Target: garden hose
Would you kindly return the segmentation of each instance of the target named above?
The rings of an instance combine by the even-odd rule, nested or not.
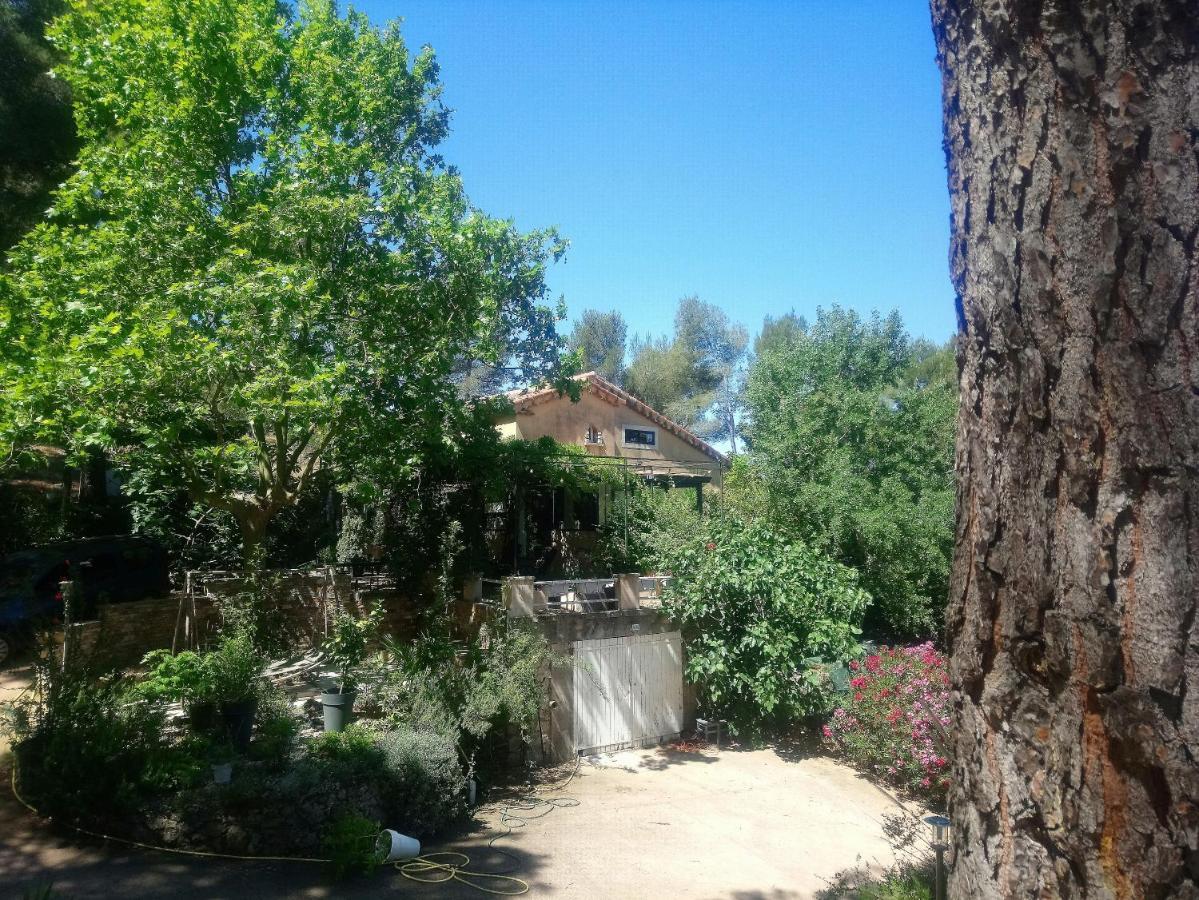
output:
[[[499,821],[505,830],[487,841],[487,849],[511,860],[513,865],[505,872],[490,872],[472,871],[468,868],[471,862],[466,854],[448,851],[426,854],[411,860],[395,862],[394,866],[404,878],[418,883],[433,884],[456,880],[483,893],[505,896],[516,896],[528,893],[531,887],[527,882],[510,874],[518,869],[521,861],[514,854],[494,846],[496,842],[511,835],[515,829],[524,827],[531,821],[547,815],[555,809],[579,806],[579,800],[565,796],[540,796],[534,793],[502,808]],[[578,773],[582,757],[577,755],[575,767],[565,781],[550,790],[551,795],[564,790]],[[494,887],[487,886],[488,879],[494,883]]]
[[[512,896],[527,894],[531,887],[527,882],[508,874],[521,864],[516,855],[494,846],[495,842],[510,835],[517,828],[524,827],[531,820],[543,817],[554,809],[578,806],[578,799],[562,796],[539,797],[535,793],[501,809],[500,823],[506,830],[488,840],[487,848],[512,860],[515,867],[503,873],[470,871],[471,859],[465,854],[451,851],[428,853],[410,860],[396,862],[394,866],[404,878],[418,883],[435,884],[453,880],[486,894]],[[244,861],[267,861],[313,863],[328,863],[332,861],[324,858],[237,855],[159,846],[91,830],[70,823],[62,822],[74,831],[95,838],[147,850],[204,858]],[[11,790],[16,800],[37,818],[53,821],[53,817],[45,817],[22,796],[18,787],[18,760],[14,753],[11,777]],[[580,755],[570,776],[552,791],[562,791],[574,778],[581,763]],[[496,883],[495,887],[487,886],[487,880]]]

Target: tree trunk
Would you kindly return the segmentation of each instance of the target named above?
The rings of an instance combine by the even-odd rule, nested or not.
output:
[[[931,0],[944,91],[945,142],[952,207],[951,269],[959,301],[961,400],[956,461],[959,478],[955,561],[947,621],[955,699],[955,776],[950,801],[956,857],[950,883],[952,897],[1199,898],[1199,631],[1196,612],[1199,571],[1199,275],[1194,252],[1199,225],[1199,8],[1191,2]]]
[[[243,566],[248,571],[257,569],[262,566],[262,552],[269,518],[269,514],[260,514],[256,515],[251,513],[236,516],[242,537],[242,548]]]

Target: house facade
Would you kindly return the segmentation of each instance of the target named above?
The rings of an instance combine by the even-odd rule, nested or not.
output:
[[[551,387],[509,392],[506,396],[512,403],[512,412],[497,419],[496,428],[503,438],[534,441],[547,436],[562,444],[579,446],[600,463],[612,466],[618,476],[614,481],[639,479],[674,488],[694,490],[697,504],[702,508],[705,484],[720,487],[729,459],[705,441],[593,371],[577,376],[581,389],[579,401]],[[562,575],[563,555],[573,554],[586,560],[591,535],[608,520],[615,498],[612,493],[572,495],[565,490],[532,490],[523,499],[512,550],[515,569],[525,575],[552,576]]]

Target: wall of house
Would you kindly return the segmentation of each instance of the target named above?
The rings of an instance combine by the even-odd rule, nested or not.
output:
[[[699,466],[714,474],[718,467],[716,461],[699,449],[624,404],[615,405],[585,389],[579,401],[574,404],[567,395],[531,404],[527,409],[496,423],[502,436],[533,441],[545,435],[565,444],[583,445],[589,426],[599,429],[603,436],[603,445],[588,445],[587,449],[592,455],[626,459],[645,465],[660,461],[666,469],[666,461],[678,461]],[[658,446],[654,448],[623,446],[623,429],[625,425],[657,429]]]

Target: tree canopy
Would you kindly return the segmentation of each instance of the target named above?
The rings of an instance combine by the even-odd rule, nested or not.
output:
[[[570,349],[580,355],[582,368],[586,371],[594,371],[606,379],[621,386],[625,379],[625,362],[627,338],[627,323],[618,311],[584,310],[574,327],[570,339]]]
[[[272,515],[295,501],[318,469],[335,469],[349,477],[406,467],[411,455],[460,403],[449,375],[462,358],[515,366],[527,382],[553,375],[559,357],[558,310],[546,303],[545,268],[565,247],[552,231],[524,233],[471,207],[458,176],[435,151],[449,127],[433,52],[409,53],[397,25],[375,29],[362,14],[339,15],[331,0],[309,0],[297,10],[271,0],[98,0],[71,8],[50,30],[65,59],[59,70],[73,91],[82,146],[79,169],[55,195],[52,213],[17,245],[0,287],[2,437],[12,448],[53,441],[75,453],[101,448],[156,484],[184,486],[194,498],[235,515],[248,548],[258,543]]]
[[[864,320],[852,311],[836,308],[821,310],[807,330],[796,329],[762,351],[748,378],[747,399],[751,413],[752,479],[760,482],[751,493],[762,499],[770,519],[861,572],[863,587],[874,597],[873,623],[901,633],[925,633],[933,628],[945,603],[953,539],[953,431],[957,392],[949,349],[910,340],[897,314]]]
[[[45,38],[45,25],[65,7],[63,0],[8,0],[0,6],[0,107],[0,258],[45,213],[51,190],[64,179],[78,147],[67,82],[50,74],[56,60],[53,48]]]
[[[749,336],[742,325],[732,322],[721,308],[691,295],[681,299],[675,315],[673,336],[635,340],[632,349],[632,359],[626,374],[625,387],[660,412],[711,440],[728,439],[735,444],[740,410],[740,383]]]

